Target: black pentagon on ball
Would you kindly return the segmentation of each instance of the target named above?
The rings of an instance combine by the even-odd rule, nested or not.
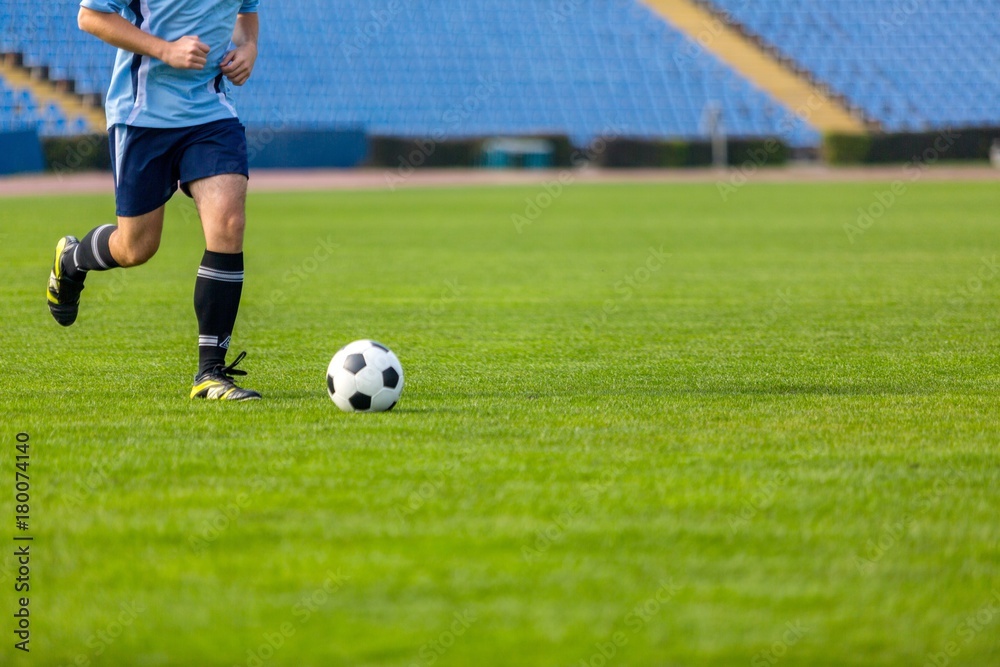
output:
[[[400,377],[396,370],[390,367],[386,369],[382,372],[384,386],[388,388],[395,389],[398,385]]]
[[[355,374],[362,370],[366,366],[366,362],[362,354],[351,354],[346,359],[343,367],[347,370]]]
[[[328,374],[327,377],[327,384],[329,392],[331,395],[335,394],[335,389],[333,376]]]
[[[350,403],[355,410],[362,411],[370,409],[371,405],[372,397],[359,392],[353,395],[349,400]]]
[[[379,343],[372,341],[371,342],[371,346],[382,350],[385,352],[389,352],[389,349],[383,345]]]

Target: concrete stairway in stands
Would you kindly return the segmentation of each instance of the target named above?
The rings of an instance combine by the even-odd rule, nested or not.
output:
[[[861,134],[867,132],[864,120],[854,115],[848,107],[784,64],[713,13],[692,0],[641,0],[670,24],[684,33],[759,88],[766,91],[820,132],[856,133]]]

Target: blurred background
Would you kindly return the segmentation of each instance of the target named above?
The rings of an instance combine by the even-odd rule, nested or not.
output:
[[[260,55],[251,82],[233,93],[250,136],[253,167],[429,167],[540,168],[594,163],[607,167],[684,167],[782,163],[799,159],[834,163],[905,162],[913,158],[987,161],[1000,134],[1000,87],[996,70],[1000,59],[1000,2],[993,0],[350,0],[262,1]],[[115,50],[76,29],[77,1],[57,0],[41,4],[5,2],[0,10],[0,172],[107,168],[102,107]],[[942,156],[940,134],[951,131],[947,154]],[[86,136],[88,151],[73,147]]]

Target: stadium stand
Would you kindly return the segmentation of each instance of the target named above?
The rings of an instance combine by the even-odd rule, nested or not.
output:
[[[789,108],[797,110],[817,130],[824,133],[863,134],[867,131],[866,123],[859,113],[847,106],[842,98],[831,94],[821,86],[776,56],[772,50],[761,46],[759,42],[749,37],[736,26],[722,21],[710,10],[696,0],[642,0],[669,23],[696,41],[752,84],[765,91]]]
[[[51,102],[42,103],[37,100],[30,90],[23,88],[16,88],[9,86],[0,77],[0,132],[18,131],[36,128],[44,136],[70,136],[84,134],[90,131],[90,126],[85,118],[80,115],[69,117],[60,106]]]
[[[79,5],[77,0],[60,0],[37,5],[28,5],[24,3],[4,3],[0,10],[0,53],[21,53],[25,67],[48,67],[51,80],[73,80],[77,93],[104,96],[110,81],[110,68],[114,58],[115,49],[78,30],[76,18]]]
[[[358,0],[302,0],[267,4],[258,70],[248,86],[236,93],[248,125],[313,129],[362,125],[373,135],[412,137],[442,135],[453,138],[502,135],[567,134],[579,145],[610,130],[634,137],[691,139],[703,135],[702,119],[707,106],[718,103],[731,136],[781,136],[796,146],[818,144],[818,134],[765,92],[757,89],[635,0],[441,0],[434,2]],[[890,131],[996,126],[1000,120],[1000,80],[992,65],[1000,60],[1000,24],[994,20],[996,5],[972,0],[923,0],[907,4],[882,0],[827,0],[821,3],[796,0],[700,0],[704,5],[729,14],[741,27]],[[19,53],[26,67],[45,68],[52,80],[72,80],[75,92],[104,97],[114,50],[76,29],[77,0],[58,0],[38,5],[5,2],[0,9],[0,53]],[[86,121],[9,84],[0,88],[0,129],[35,124],[45,136],[86,132]]]
[[[894,0],[826,0],[817,3],[798,0],[768,0],[762,3],[745,0],[711,0],[704,3],[724,13],[796,65],[828,85],[888,131],[918,131],[967,127],[992,127],[1000,124],[1000,82],[995,65],[1000,61],[1000,24],[997,20],[998,3],[994,0],[924,0],[905,2]]]
[[[48,67],[49,76],[54,80],[75,80],[78,90],[81,83],[89,81],[92,93],[98,93],[102,97],[107,73],[100,82],[89,78],[80,64],[86,60],[82,55],[86,52],[93,53],[95,69],[98,63],[106,68],[114,51],[99,44],[83,46],[85,36],[76,28],[74,3],[60,2],[31,7],[20,3],[5,3],[0,9],[0,54],[21,54],[25,67]],[[0,75],[0,131],[36,126],[41,134],[47,136],[76,135],[91,131],[91,126],[83,116],[71,113],[52,101],[40,101],[28,87],[12,85]]]
[[[285,122],[295,125],[362,124],[374,135],[417,137],[443,133],[451,137],[490,135],[567,134],[580,145],[612,128],[628,136],[693,138],[704,134],[701,124],[705,109],[713,102],[720,104],[729,133],[738,136],[783,135],[797,145],[815,141],[814,131],[796,120],[782,126],[789,114],[779,104],[694,45],[641,4],[604,1],[565,2],[558,0],[457,1],[425,3],[401,2],[397,17],[384,10],[388,3],[352,0],[306,0],[273,5],[270,19],[287,29],[268,33],[261,48],[277,57],[263,58],[256,76],[240,98],[250,123]],[[328,23],[317,24],[316,16],[337,17]],[[289,71],[288,61],[309,64]]]
[[[7,86],[0,79],[0,132],[14,132],[33,128],[37,126],[37,105],[28,91],[20,90],[15,90]]]
[[[362,125],[373,135],[411,137],[444,135],[453,138],[502,135],[566,134],[581,146],[594,137],[611,132],[634,137],[696,138],[703,135],[702,118],[707,107],[718,104],[731,137],[781,136],[794,145],[814,145],[819,136],[780,104],[695,45],[636,0],[458,0],[379,2],[375,0],[303,0],[266,3],[258,68],[252,81],[236,95],[247,125],[314,129]],[[20,53],[28,67],[47,67],[51,77],[71,79],[79,93],[104,93],[109,81],[113,50],[75,29],[76,0],[58,0],[37,6],[6,2],[0,10],[0,51]],[[39,113],[44,134],[58,133],[65,128],[47,107]]]

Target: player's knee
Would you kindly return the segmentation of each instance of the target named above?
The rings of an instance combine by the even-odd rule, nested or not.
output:
[[[242,239],[245,228],[245,216],[241,215],[233,215],[228,218],[225,224],[227,235],[235,239]]]
[[[242,215],[232,215],[225,218],[219,226],[219,235],[228,243],[242,243],[245,227],[245,217]]]
[[[132,267],[141,265],[147,262],[154,256],[158,249],[159,245],[159,239],[143,239],[127,244],[123,250],[121,258],[117,258],[122,267]]]

